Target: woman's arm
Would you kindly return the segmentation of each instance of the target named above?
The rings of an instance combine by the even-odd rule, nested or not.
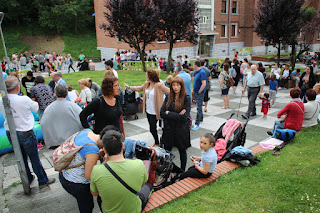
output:
[[[290,103],[288,103],[284,108],[277,113],[277,117],[279,118],[280,117],[284,114],[287,114],[288,112]]]
[[[204,163],[203,165],[205,166],[203,168],[199,166],[195,166],[198,171],[205,175],[207,175],[210,168],[211,163]]]
[[[80,120],[83,127],[85,128],[89,128],[88,119],[87,121],[88,116],[92,114],[92,113],[96,113],[97,110],[96,109],[98,104],[97,101],[100,103],[101,98],[96,98],[98,99],[95,99],[86,106],[88,107],[85,107],[82,111],[79,116],[80,116]]]
[[[98,153],[90,153],[85,156],[86,161],[85,159],[85,178],[89,180],[90,180],[92,170],[94,166],[95,165],[96,165],[99,155]]]
[[[166,105],[168,100],[168,96],[167,95],[164,101],[160,110],[160,116],[162,119],[166,119],[167,116],[166,111]]]
[[[79,98],[81,98],[80,104],[85,104],[86,102],[86,98],[87,100],[86,94],[84,90],[81,90],[81,92],[79,96]]]
[[[134,91],[141,92],[143,91],[145,86],[146,86],[147,82],[146,82],[141,86],[129,86],[128,84],[124,83],[123,82],[124,87],[130,89]]]
[[[161,83],[160,88],[163,93],[169,94],[170,92],[170,88],[168,88],[168,87]]]
[[[220,81],[219,89],[220,91],[223,84],[224,80],[224,76],[221,76],[220,79]]]

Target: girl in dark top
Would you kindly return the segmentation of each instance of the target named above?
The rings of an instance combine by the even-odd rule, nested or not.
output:
[[[96,98],[91,102],[83,110],[80,114],[80,118],[83,128],[89,128],[88,121],[87,119],[89,115],[94,114],[95,120],[94,133],[98,134],[105,126],[109,125],[113,125],[120,129],[120,116],[122,115],[122,111],[119,94],[120,90],[119,83],[117,78],[113,76],[107,76],[103,81],[101,87],[102,96]]]
[[[236,76],[237,77],[233,78],[234,82],[233,87],[233,92],[235,95],[236,91],[236,90],[239,80],[241,76],[239,63],[237,59],[234,59],[233,62],[234,63],[233,68],[236,72]]]
[[[174,77],[170,86],[170,94],[166,98],[161,108],[160,113],[161,117],[164,121],[164,126],[162,138],[162,142],[165,149],[171,151],[173,146],[177,147],[179,150],[181,164],[181,168],[184,172],[186,166],[187,156],[186,149],[191,146],[190,141],[190,133],[189,122],[188,118],[190,114],[191,104],[190,98],[185,91],[184,83],[181,77]]]
[[[308,89],[312,89],[313,87],[316,83],[316,78],[314,74],[313,75],[313,70],[312,66],[307,66],[307,67],[305,71],[301,76],[300,78],[299,87],[301,90],[300,98],[303,99],[304,103],[308,102],[307,101],[305,97],[306,92]]]

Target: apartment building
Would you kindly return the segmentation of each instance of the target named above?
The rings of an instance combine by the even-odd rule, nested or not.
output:
[[[276,52],[276,48],[270,46],[266,46],[259,36],[254,32],[254,14],[256,6],[258,0],[198,0],[198,4],[200,11],[200,21],[199,26],[200,32],[198,45],[194,45],[183,41],[175,43],[172,55],[174,59],[179,55],[188,55],[191,59],[199,55],[205,57],[211,57],[233,55],[237,50],[240,55],[259,54],[268,54]],[[96,28],[97,42],[97,49],[101,51],[101,58],[110,59],[117,50],[126,50],[130,49],[129,45],[119,41],[115,38],[108,37],[105,33],[99,26],[106,21],[103,12],[107,11],[104,5],[106,1],[98,0],[94,0]],[[167,58],[169,45],[166,41],[157,41],[147,46],[147,50],[150,50],[159,57]],[[319,51],[320,47],[320,33],[311,46],[312,51]],[[306,5],[312,6],[318,10],[320,9],[319,0],[306,0]],[[290,47],[284,46],[284,50],[289,51]]]

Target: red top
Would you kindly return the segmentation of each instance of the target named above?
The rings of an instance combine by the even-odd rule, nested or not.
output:
[[[262,108],[268,108],[266,109],[270,108],[270,100],[268,99],[259,97],[262,101]]]
[[[287,116],[285,120],[284,127],[286,129],[291,129],[297,131],[301,129],[303,123],[304,113],[304,104],[301,102],[290,102],[281,110],[277,113],[277,117],[279,117],[284,114],[287,114]]]

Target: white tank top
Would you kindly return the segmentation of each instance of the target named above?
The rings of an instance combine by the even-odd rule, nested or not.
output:
[[[147,90],[145,91],[146,95],[146,111],[147,113],[152,115],[156,115],[155,108],[155,97],[154,88],[151,90]]]

